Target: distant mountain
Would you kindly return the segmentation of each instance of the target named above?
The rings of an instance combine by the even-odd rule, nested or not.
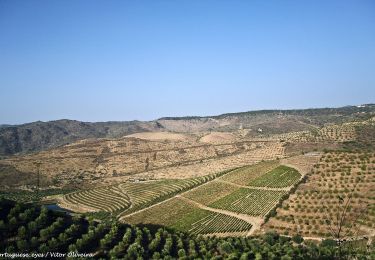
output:
[[[263,110],[224,114],[216,116],[204,117],[195,116],[193,117],[166,117],[158,119],[157,122],[165,128],[171,131],[185,132],[204,131],[229,131],[238,130],[239,128],[252,129],[264,128],[269,130],[268,134],[282,133],[294,131],[308,130],[312,128],[321,127],[327,124],[337,124],[359,120],[366,120],[373,116],[375,112],[375,104],[368,104],[359,106],[349,106],[338,108],[322,108],[283,110]]]
[[[122,122],[106,122],[90,123],[71,120],[56,120],[58,121],[41,122],[41,121],[25,124],[0,128],[0,155],[10,155],[18,153],[24,153],[38,151],[67,144],[78,140],[90,138],[115,138],[134,133],[160,130],[160,126],[153,122],[142,122],[138,121]]]
[[[148,122],[137,121],[119,122],[100,122],[94,123],[69,120],[61,120],[45,122],[40,121],[21,125],[0,125],[0,155],[5,156],[21,153],[33,152],[47,149],[71,143],[78,140],[90,138],[117,138],[126,135],[140,132],[161,131],[190,132],[225,131],[235,131],[239,129],[249,129],[248,134],[255,135],[260,127],[263,134],[273,134],[297,131],[308,130],[332,123],[340,123],[358,120],[365,120],[374,116],[375,110],[375,104],[368,104],[359,106],[349,106],[338,108],[301,109],[291,110],[265,110],[223,114],[222,115],[205,117],[167,117]]]
[[[9,127],[13,125],[5,124],[0,124],[0,129],[3,128]]]

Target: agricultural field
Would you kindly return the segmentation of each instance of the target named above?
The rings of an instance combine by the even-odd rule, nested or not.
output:
[[[264,217],[282,198],[286,193],[285,191],[278,191],[260,190],[243,188],[239,188],[239,189],[225,197],[218,200],[211,204],[210,203],[210,207],[222,209],[234,212],[246,214],[252,216]]]
[[[126,212],[120,216],[122,221],[133,223],[144,223],[169,226],[181,230],[201,234],[224,233],[240,235],[246,235],[254,224],[258,225],[262,222],[264,217],[280,203],[285,198],[289,191],[301,178],[301,174],[293,168],[281,165],[279,160],[262,162],[230,171],[204,184],[190,190],[180,193],[180,198],[174,198],[143,210]],[[145,193],[137,193],[140,198],[144,197],[148,197],[152,189],[146,189]],[[254,186],[245,186],[250,184],[254,184]],[[270,181],[275,179],[277,183]],[[290,166],[294,162],[289,162]]]
[[[244,220],[231,216],[214,212],[205,211],[201,210],[194,210],[194,211],[183,217],[171,227],[185,227],[188,223],[188,227],[182,230],[196,235],[201,234],[207,235],[208,234],[234,233],[245,236],[247,232],[251,229],[252,225]],[[190,219],[194,219],[194,222],[190,220]]]
[[[227,172],[221,172],[221,173],[188,179],[173,179],[137,182],[127,182],[111,186],[78,191],[64,195],[59,201],[60,205],[66,208],[82,212],[89,211],[93,212],[98,211],[103,211],[111,213],[115,216],[121,217],[122,216],[149,206],[173,196],[179,193],[193,188],[209,181]]]
[[[186,192],[183,196],[190,199],[205,205],[211,204],[213,202],[219,199],[228,195],[238,189],[236,186],[226,183],[214,180],[214,181],[208,183],[202,186],[190,191]]]
[[[86,190],[70,193],[64,196],[64,202],[71,204],[75,206],[79,206],[87,210],[92,211],[106,211],[111,213],[122,210],[126,209],[131,206],[131,202],[129,196],[116,186],[111,186],[113,187],[108,187]]]
[[[287,197],[291,189],[301,180],[302,176],[294,167],[303,170],[304,174],[312,164],[311,155],[301,155],[298,159],[288,158],[278,160],[264,161],[252,165],[195,178],[181,179],[172,179],[125,182],[105,187],[83,190],[67,194],[60,199],[59,205],[74,211],[87,212],[93,212],[92,214],[106,213],[116,217],[122,221],[134,224],[144,224],[163,225],[183,231],[204,235],[221,234],[244,235],[259,228],[272,211]]]
[[[185,191],[202,184],[215,178],[215,175],[210,175],[206,176],[189,179],[175,180],[172,179],[156,181],[152,181],[133,183],[129,182],[118,185],[119,189],[126,193],[130,198],[132,206],[131,211],[143,208],[147,205],[151,205],[158,201],[159,201],[183,191]]]
[[[172,226],[180,217],[189,213],[196,208],[190,204],[185,202],[180,199],[176,198],[172,198],[165,201],[155,206],[147,208],[135,213],[130,214],[119,219],[123,221],[123,222],[131,224],[141,224],[139,223],[148,224],[161,225],[168,226]]]
[[[308,152],[310,153],[306,153],[281,159],[280,164],[288,166],[290,166],[295,169],[299,171],[298,172],[304,176],[304,175],[308,174],[312,170],[314,165],[319,162],[320,158],[322,154],[321,152]]]
[[[301,174],[296,170],[292,168],[282,165],[280,165],[263,175],[251,181],[248,185],[251,186],[263,187],[276,188],[283,188],[288,187],[297,183],[301,176]]]
[[[306,183],[299,186],[295,194],[283,203],[282,208],[277,209],[277,215],[268,222],[264,227],[267,231],[271,229],[283,233],[293,235],[298,233],[304,236],[315,237],[331,237],[334,230],[338,227],[337,215],[342,216],[344,211],[346,213],[342,227],[342,234],[348,237],[359,235],[374,234],[375,228],[375,154],[370,152],[366,153],[333,151],[324,154],[308,176]],[[347,211],[343,210],[347,207]]]
[[[235,217],[215,212],[211,212],[207,210],[201,209],[179,198],[173,198],[156,206],[152,207],[146,209],[122,218],[124,222],[132,224],[147,224],[167,226],[180,231],[184,231],[196,234],[208,234],[242,232],[246,232],[250,230],[252,225],[245,221]]]
[[[222,180],[230,182],[241,185],[245,185],[249,183],[256,178],[271,170],[277,166],[279,165],[279,163],[276,159],[272,161],[267,161],[248,166],[242,167],[231,172],[220,178]]]
[[[352,141],[356,139],[356,131],[355,127],[360,123],[346,123],[339,125],[333,125],[325,126],[319,129],[314,129],[310,131],[304,131],[293,134],[294,133],[290,133],[284,136],[285,139],[294,142],[321,142],[330,141],[343,142]]]
[[[291,167],[283,165],[280,165],[280,160],[274,160],[272,161],[267,161],[258,163],[253,165],[240,168],[230,172],[219,178],[219,180],[230,183],[243,186],[257,187],[268,188],[287,188],[296,184],[300,179],[302,175],[295,169]],[[302,158],[301,157],[302,161],[306,158]]]

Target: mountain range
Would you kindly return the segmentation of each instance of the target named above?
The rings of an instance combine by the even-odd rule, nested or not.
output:
[[[191,133],[217,131],[224,131],[228,132],[235,131],[239,129],[248,129],[247,134],[252,136],[284,133],[298,131],[310,130],[321,127],[328,124],[337,124],[359,120],[365,120],[373,116],[375,112],[375,104],[367,104],[358,106],[348,106],[337,108],[300,109],[288,110],[264,110],[224,114],[216,116],[198,117],[200,116],[182,117],[166,117],[151,121],[87,122],[83,122],[65,119],[45,122],[40,121],[18,125],[0,125],[0,156],[10,156],[16,154],[22,154],[40,151],[65,145],[80,140],[94,138],[118,138],[127,135],[143,132],[158,132],[162,131]]]

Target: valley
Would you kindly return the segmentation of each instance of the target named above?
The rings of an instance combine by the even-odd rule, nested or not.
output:
[[[344,123],[327,115],[320,115],[321,119],[335,122],[318,124],[316,112],[309,112],[316,116],[302,116],[303,128],[286,126],[282,123],[287,119],[278,113],[274,122],[260,120],[263,116],[256,113],[252,122],[250,114],[240,120],[238,115],[223,120],[219,118],[209,120],[200,118],[158,119],[158,129],[133,133],[119,137],[81,139],[68,144],[36,152],[9,156],[0,160],[0,183],[3,190],[0,197],[53,203],[72,212],[103,221],[114,219],[125,224],[163,227],[197,236],[222,238],[235,237],[254,237],[274,232],[289,237],[301,236],[307,239],[318,241],[326,239],[353,239],[367,237],[372,241],[374,235],[375,161],[375,127],[374,112],[352,113]],[[243,127],[250,122],[256,125],[256,129]],[[281,129],[270,131],[276,122]],[[214,125],[218,128],[213,131],[206,130]],[[346,215],[340,222],[343,211]],[[37,192],[39,197],[31,196]],[[233,124],[239,124],[233,129]]]

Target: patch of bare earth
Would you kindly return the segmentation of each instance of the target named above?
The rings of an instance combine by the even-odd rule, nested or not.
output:
[[[232,133],[226,132],[213,132],[211,133],[210,133],[201,137],[199,141],[203,143],[221,143],[230,142],[236,140],[236,136]]]
[[[168,132],[144,132],[140,133],[137,133],[125,136],[127,138],[135,138],[153,141],[166,140],[170,140],[174,141],[181,140],[187,140],[192,139],[192,136],[185,134],[176,133]]]

